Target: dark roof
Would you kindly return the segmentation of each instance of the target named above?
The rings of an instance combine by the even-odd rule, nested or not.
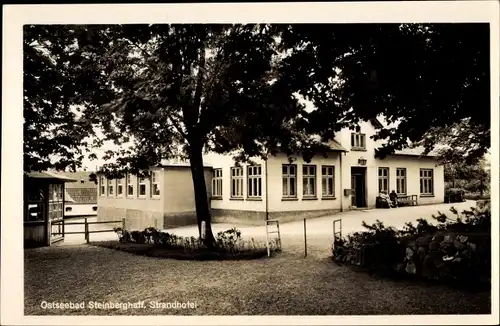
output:
[[[97,202],[97,188],[70,188],[66,187],[66,195],[70,197],[75,204],[96,204]]]
[[[332,151],[336,151],[347,152],[347,151],[339,142],[334,139],[333,139],[329,141],[328,140],[327,144],[330,148]]]
[[[159,167],[165,167],[170,168],[168,167],[179,168],[190,168],[190,164],[188,163],[181,163],[179,164],[160,164],[156,166]],[[212,166],[206,165],[204,165],[204,168],[208,168],[208,169],[212,168]]]
[[[423,155],[424,149],[422,146],[420,146],[412,148],[407,148],[400,150],[396,150],[394,154],[391,155],[402,156],[413,156],[432,157],[437,157],[439,156],[437,151],[435,150],[430,151],[427,155]]]
[[[65,182],[76,182],[77,180],[72,178],[61,175],[51,172],[30,172],[26,174],[28,178],[33,179],[38,179],[50,181],[51,180],[56,181],[54,180]]]

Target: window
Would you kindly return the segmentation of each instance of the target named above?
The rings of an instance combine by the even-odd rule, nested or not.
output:
[[[133,196],[134,194],[134,187],[131,179],[131,175],[129,174],[128,173],[126,177],[127,181],[127,196]]]
[[[100,190],[100,194],[101,196],[105,196],[105,179],[102,175],[99,179]]]
[[[351,149],[354,150],[365,150],[366,148],[366,136],[364,133],[356,132],[355,133],[351,133]]]
[[[282,173],[283,197],[288,198],[296,198],[296,165],[289,164],[286,164],[282,165]]]
[[[396,171],[396,193],[399,194],[406,194],[406,168],[397,168]]]
[[[248,188],[246,189],[248,190],[247,197],[252,198],[257,198],[261,197],[262,193],[261,165],[257,165],[255,166],[248,166],[247,169]]]
[[[312,197],[316,196],[316,166],[312,165],[303,165],[303,196],[306,197]]]
[[[231,168],[231,197],[234,198],[239,198],[243,197],[243,168],[241,167],[235,167]]]
[[[139,197],[145,197],[146,195],[146,178],[141,178],[143,177],[139,178],[138,179],[138,193]]]
[[[383,192],[389,193],[389,168],[379,168],[378,171],[378,177],[379,189],[379,193]]]
[[[421,195],[433,195],[433,170],[431,169],[420,169],[420,191]]]
[[[322,196],[325,197],[334,197],[335,193],[334,192],[334,166],[322,166]]]
[[[123,179],[117,179],[117,196],[123,196]]]
[[[156,197],[160,196],[160,192],[159,181],[160,183],[159,176],[159,172],[157,171],[153,171],[151,175],[151,197]]]
[[[214,169],[213,171],[212,184],[212,196],[215,197],[222,197],[222,169]]]
[[[113,181],[112,179],[108,179],[108,196],[113,196],[114,192]]]

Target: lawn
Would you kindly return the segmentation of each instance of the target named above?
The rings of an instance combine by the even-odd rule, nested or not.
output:
[[[334,265],[329,256],[329,238],[314,237],[308,240],[308,258],[303,258],[303,244],[299,236],[283,237],[283,252],[272,258],[241,261],[187,261],[146,257],[111,249],[84,245],[25,250],[25,315],[55,315],[59,314],[76,315],[160,315],[165,314],[188,315],[317,315],[394,314],[490,314],[490,292],[467,293],[444,286],[431,287],[424,284],[389,280],[354,271],[350,268]],[[130,302],[145,301],[145,308],[104,310],[43,310],[40,305],[43,300],[50,302],[58,301],[67,302]],[[160,304],[155,309],[148,306],[155,301],[166,303],[175,301],[196,303],[196,309],[167,309]]]

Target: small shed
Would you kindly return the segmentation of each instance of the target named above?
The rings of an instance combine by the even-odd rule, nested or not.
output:
[[[49,246],[54,243],[63,240],[64,236],[64,225],[63,218],[64,214],[65,186],[65,182],[76,182],[77,180],[50,172],[32,172],[24,174],[24,196],[23,201],[24,223],[24,247]]]

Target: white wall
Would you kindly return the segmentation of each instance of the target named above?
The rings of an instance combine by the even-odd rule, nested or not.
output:
[[[247,165],[242,165],[244,174],[243,178],[244,182],[243,191],[243,199],[232,199],[230,195],[231,193],[231,178],[230,180],[231,167],[235,166],[234,160],[233,160],[231,155],[208,154],[204,159],[205,163],[212,165],[214,169],[222,168],[222,199],[211,199],[211,208],[214,209],[239,210],[254,211],[265,212],[265,200],[266,196],[265,181],[265,163],[261,158],[252,159],[256,164],[260,164],[262,169],[262,193],[261,200],[251,199],[247,199],[247,172],[245,166]]]
[[[65,203],[64,208],[65,206],[64,216],[67,217],[77,216],[92,215],[97,215],[97,210],[93,211],[93,207],[97,207],[97,203],[93,204],[83,204]],[[71,207],[71,211],[66,211],[67,207]]]
[[[374,156],[375,152],[375,147],[378,146],[379,142],[374,142],[370,137],[375,134],[376,131],[370,122],[364,122],[364,121],[359,124],[361,132],[366,134],[366,140],[365,138],[366,148],[364,151],[351,149],[351,134],[353,131],[346,128],[337,133],[335,138],[348,152],[342,155],[342,185],[343,187],[341,195],[344,209],[349,209],[351,206],[351,196],[343,196],[344,189],[352,189],[351,180],[351,167],[366,167],[366,195],[367,206],[370,207],[375,206],[375,197],[378,193],[378,181],[375,177],[377,174],[377,161]],[[361,157],[366,160],[366,165],[360,165],[358,161]]]
[[[269,159],[268,164],[269,212],[301,211],[316,210],[340,209],[340,204],[339,161],[339,154],[333,153],[326,158],[321,155],[313,157],[310,163],[305,162],[302,157],[297,157],[293,164],[297,165],[297,199],[283,199],[282,192],[282,165],[290,163],[285,155],[280,155]],[[316,199],[304,199],[303,194],[302,167],[304,164],[316,166]],[[334,190],[335,198],[322,199],[321,166],[324,165],[335,166],[334,175]]]
[[[172,213],[193,212],[196,210],[194,188],[191,170],[189,166],[176,167],[175,165],[170,167],[166,167],[162,175],[162,197],[165,212]],[[210,198],[211,188],[212,170],[206,167],[204,171],[208,198]]]
[[[432,158],[423,158],[407,156],[392,156],[382,160],[377,160],[380,167],[389,167],[389,191],[396,190],[396,168],[407,168],[407,195],[418,195],[418,199],[419,205],[438,203],[444,202],[444,167],[441,165],[437,165],[437,161]],[[420,194],[420,168],[433,169],[434,192],[433,196],[424,196]],[[374,178],[378,190],[378,177],[376,174]]]
[[[293,200],[288,199],[284,200],[282,194],[282,164],[289,164],[288,158],[283,154],[276,157],[270,157],[267,164],[268,184],[268,208],[269,212],[303,211],[312,210],[340,209],[340,190],[339,175],[340,171],[339,166],[339,154],[333,153],[327,158],[318,155],[314,157],[311,163],[307,163],[299,156],[292,164],[297,164],[297,198]],[[257,164],[260,164],[262,168],[262,195],[260,200],[247,198],[247,172],[246,165],[242,164],[244,167],[244,176],[243,199],[232,199],[230,195],[231,189],[230,168],[235,165],[231,155],[221,155],[211,154],[206,156],[205,161],[215,168],[222,168],[223,172],[223,195],[221,199],[211,199],[211,209],[241,210],[265,212],[266,208],[266,189],[265,185],[266,167],[264,160],[257,158],[252,160]],[[303,200],[302,167],[303,164],[316,165],[316,189],[317,199],[311,200],[309,199]],[[335,178],[334,182],[335,194],[335,198],[321,199],[321,165],[331,165],[335,166]]]
[[[382,160],[375,158],[375,148],[379,147],[383,142],[370,139],[377,131],[370,122],[360,122],[361,133],[366,133],[366,150],[364,151],[351,149],[351,134],[353,131],[346,128],[337,133],[335,139],[349,151],[342,156],[342,169],[343,167],[342,180],[343,188],[347,189],[351,188],[351,167],[361,166],[358,161],[361,157],[366,160],[366,190],[367,194],[366,199],[368,207],[374,207],[378,193],[378,167],[389,167],[389,190],[396,189],[396,168],[407,168],[407,195],[419,195],[419,204],[425,204],[440,203],[444,202],[444,171],[443,166],[436,166],[437,160],[430,157],[407,156],[397,155],[389,156]],[[434,197],[420,197],[420,168],[428,168],[434,170]],[[343,196],[342,192],[343,207],[347,209],[351,206],[351,196]]]
[[[107,195],[107,179],[105,179],[106,189],[106,193],[103,197],[101,194],[100,182],[98,185],[98,207],[107,207],[142,210],[154,212],[163,212],[164,208],[164,196],[154,197],[150,196],[150,184],[149,180],[146,180],[146,196],[143,198],[139,198],[138,193],[138,186],[137,177],[133,175],[129,175],[134,186],[134,192],[133,196],[127,196],[127,187],[126,178],[122,178],[123,194],[120,196],[117,195],[117,189],[116,182],[113,183],[114,187],[113,195]],[[161,185],[160,193],[165,192],[164,182],[165,176],[164,177],[165,171],[158,169],[160,176],[160,187]]]

